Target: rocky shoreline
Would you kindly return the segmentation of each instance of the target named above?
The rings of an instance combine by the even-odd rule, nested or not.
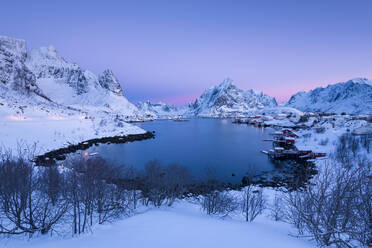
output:
[[[58,161],[66,159],[66,154],[73,153],[79,150],[85,150],[94,145],[105,144],[118,144],[130,142],[137,141],[154,138],[155,136],[154,132],[147,132],[140,134],[133,134],[121,136],[117,136],[98,138],[92,139],[76,144],[70,145],[67,147],[57,149],[35,157],[34,162],[39,166],[47,166],[54,165]]]

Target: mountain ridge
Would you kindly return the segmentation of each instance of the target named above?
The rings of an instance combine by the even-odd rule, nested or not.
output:
[[[295,108],[307,112],[326,112],[331,113],[368,114],[372,113],[372,81],[365,78],[355,78],[342,83],[330,84],[325,87],[318,87],[307,92],[303,91],[297,93],[291,96],[291,98],[283,105]]]

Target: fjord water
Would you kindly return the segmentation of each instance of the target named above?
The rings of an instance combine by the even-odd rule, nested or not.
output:
[[[254,128],[253,126],[233,124],[231,119],[223,119],[196,118],[182,122],[170,120],[159,120],[151,122],[138,123],[139,126],[148,131],[155,131],[155,139],[132,142],[133,143],[101,145],[93,149],[103,158],[127,166],[132,166],[137,169],[143,169],[145,164],[152,160],[158,160],[162,165],[176,164],[189,167],[194,177],[204,179],[211,170],[217,179],[224,182],[240,183],[243,176],[248,175],[258,175],[269,171],[276,170],[274,166],[264,153],[259,152],[262,150],[267,150],[271,148],[271,142],[264,141],[262,140],[271,138],[269,134],[274,131],[270,129]]]

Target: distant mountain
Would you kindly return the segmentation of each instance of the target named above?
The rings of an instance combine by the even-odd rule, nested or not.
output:
[[[274,98],[257,91],[252,90],[244,91],[236,87],[230,79],[226,79],[219,85],[211,88],[205,91],[194,103],[190,105],[190,112],[197,116],[204,116],[215,117],[245,115],[264,108],[267,107],[274,107],[278,105]]]
[[[139,115],[137,107],[130,103],[125,97],[118,81],[111,70],[106,70],[98,77],[91,72],[82,68],[77,64],[68,62],[51,46],[34,49],[28,54],[25,41],[8,37],[0,36],[0,99],[8,103],[8,106],[16,109],[20,106],[33,106],[43,112],[49,112],[53,107],[55,111],[65,109],[71,111],[97,114],[97,113],[117,115],[126,118],[131,118]]]
[[[372,81],[365,78],[358,78],[347,81],[330,85],[324,88],[320,87],[308,92],[300,92],[292,96],[288,102],[285,105],[307,112],[317,112],[338,113],[371,114],[372,112]]]
[[[169,117],[173,116],[184,115],[189,111],[187,105],[180,107],[176,107],[176,106],[163,103],[152,103],[149,101],[145,101],[147,102],[140,102],[136,104],[137,107],[142,114],[146,116],[155,118],[162,117]]]

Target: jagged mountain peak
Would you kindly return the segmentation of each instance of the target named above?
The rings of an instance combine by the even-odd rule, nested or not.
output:
[[[120,84],[118,80],[114,74],[110,69],[106,69],[98,78],[99,83],[103,88],[107,89],[115,94],[119,96],[123,96],[123,92]]]
[[[367,78],[354,78],[352,79],[347,81],[346,83],[355,83],[364,84],[368,84],[372,85],[372,80],[368,80]]]
[[[214,87],[211,88],[216,88],[220,89],[227,90],[232,87],[235,88],[237,87],[233,84],[233,80],[229,78],[227,78],[223,80],[218,86]]]
[[[31,50],[30,55],[28,59],[29,64],[40,64],[54,66],[67,66],[70,64],[61,56],[60,56],[58,52],[54,46],[50,45],[51,46],[46,46]]]
[[[230,79],[225,79],[222,83],[205,91],[191,106],[196,115],[205,116],[231,116],[239,114],[244,114],[252,112],[265,107],[272,107],[277,106],[275,99],[260,92],[253,90],[244,91],[233,84],[233,81]]]
[[[22,60],[25,60],[27,55],[27,50],[26,41],[22,39],[18,39],[5,36],[0,36],[0,48],[2,51],[2,53],[6,53],[8,54],[10,53],[13,57],[17,57]]]

